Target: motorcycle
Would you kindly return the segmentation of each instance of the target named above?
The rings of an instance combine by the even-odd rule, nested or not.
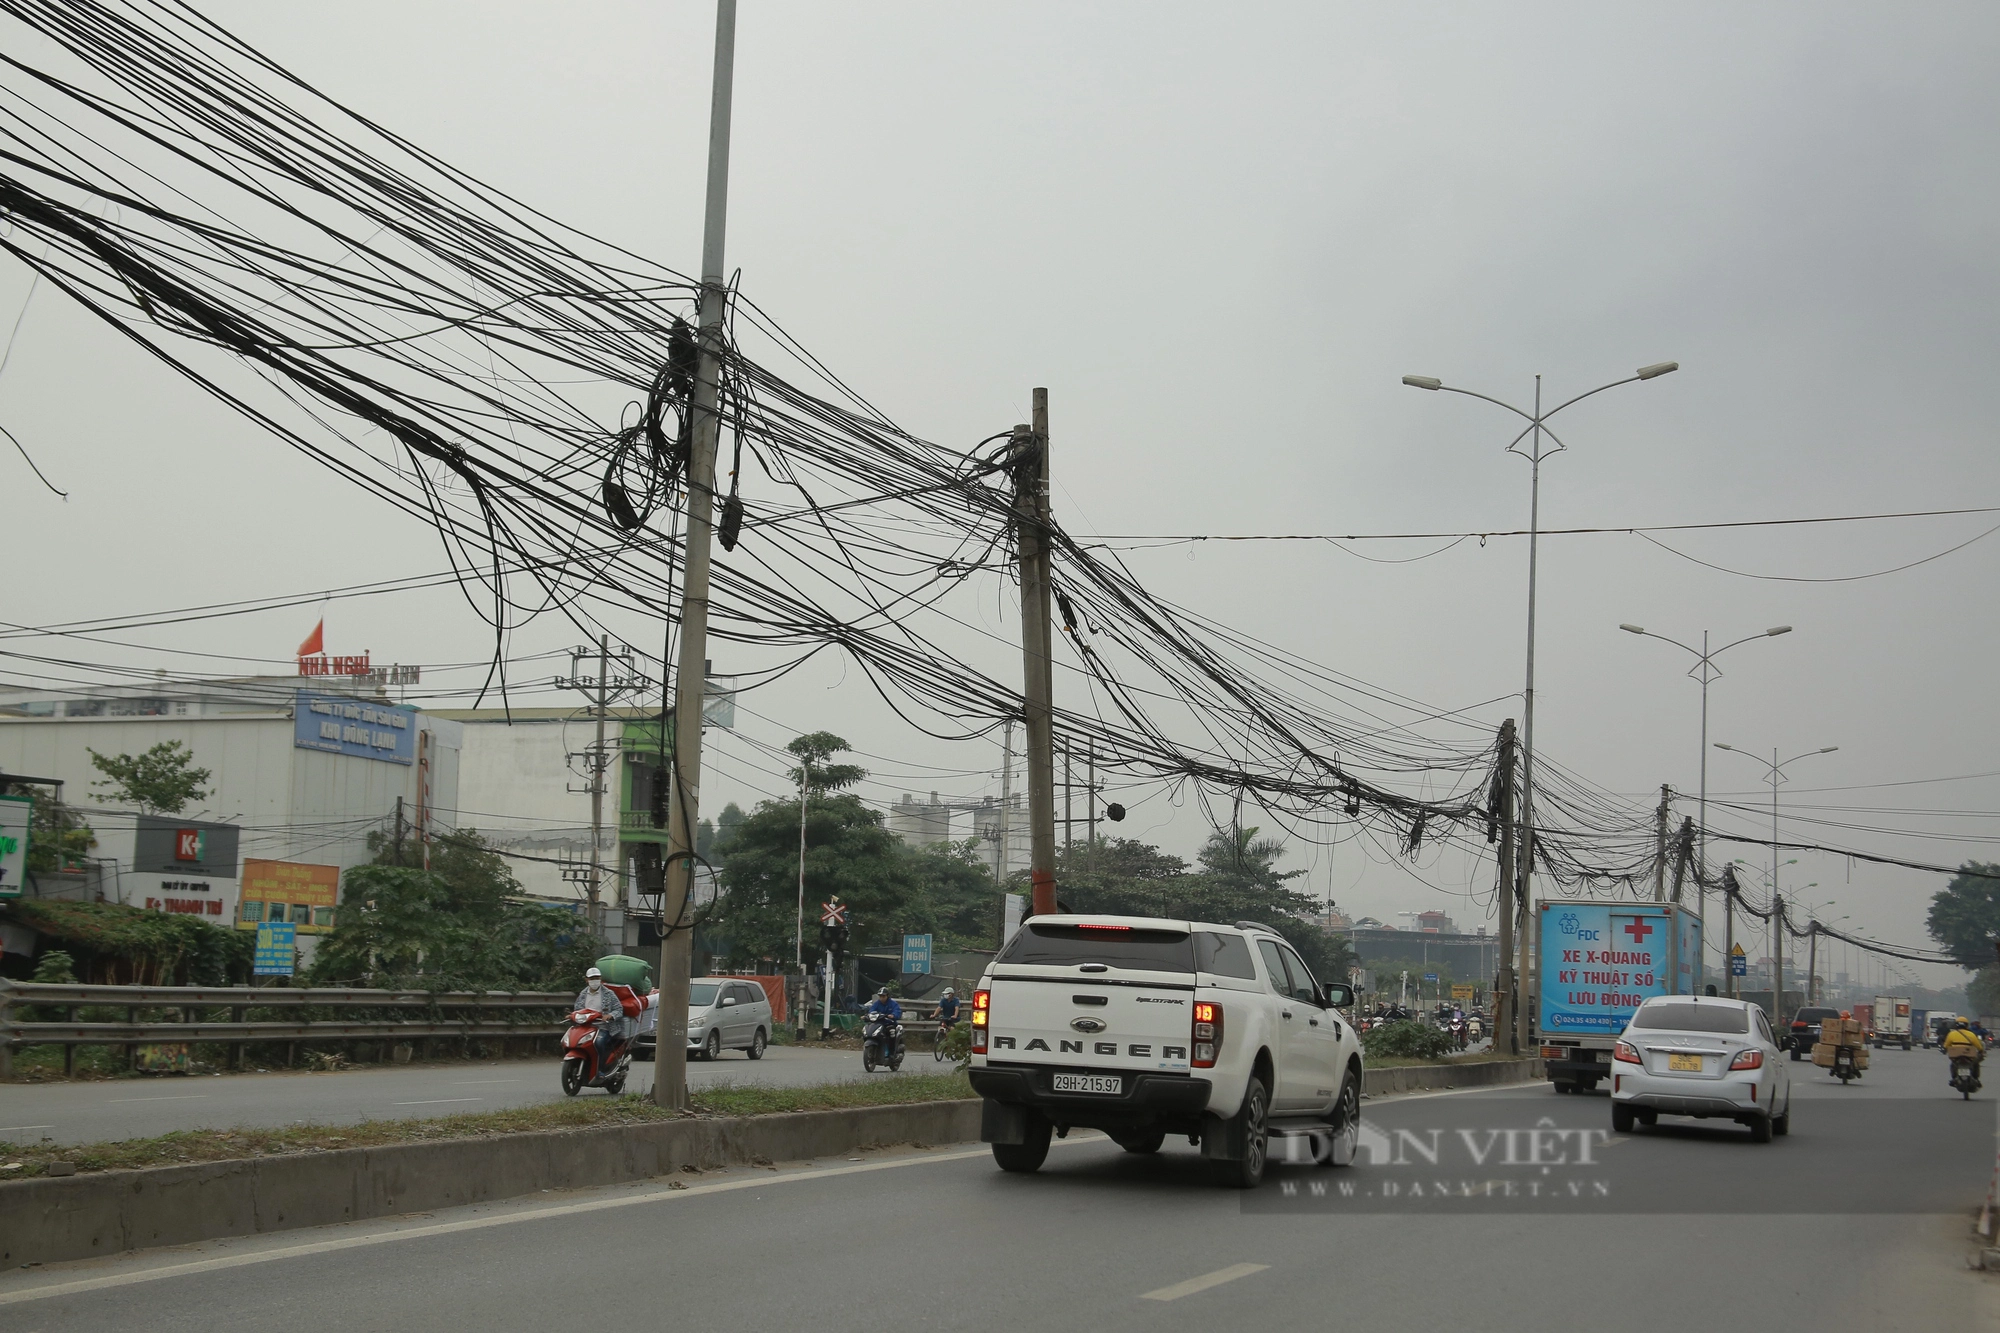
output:
[[[1484,1021],[1476,1015],[1467,1020],[1468,1033],[1471,1040],[1475,1042],[1482,1040],[1484,1036]]]
[[[1855,1060],[1855,1047],[1843,1045],[1836,1048],[1831,1073],[1845,1084],[1862,1076]]]
[[[904,1057],[903,1026],[900,1021],[885,1016],[867,1018],[864,1024],[862,1057],[865,1072],[873,1072],[878,1064],[885,1065],[892,1073],[899,1069]]]
[[[603,1051],[599,1050],[598,1036],[607,1016],[595,1010],[581,1009],[570,1014],[561,1067],[561,1086],[565,1096],[575,1096],[583,1087],[602,1087],[614,1096],[622,1093],[631,1061],[630,1041],[622,1037],[611,1041]]]
[[[1979,1090],[1981,1086],[1979,1068],[1980,1062],[1969,1056],[1956,1056],[1951,1059],[1950,1086],[1954,1089],[1960,1091],[1963,1098],[1968,1100],[1972,1093]]]
[[[1456,1049],[1462,1052],[1468,1048],[1469,1040],[1468,1026],[1463,1019],[1452,1020],[1449,1030]]]

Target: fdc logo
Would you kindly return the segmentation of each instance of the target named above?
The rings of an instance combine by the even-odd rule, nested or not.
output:
[[[1572,936],[1577,933],[1579,926],[1579,920],[1574,914],[1566,913],[1559,918],[1559,928],[1562,934]]]

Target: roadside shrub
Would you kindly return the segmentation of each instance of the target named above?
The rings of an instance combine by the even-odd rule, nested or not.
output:
[[[1455,1048],[1451,1035],[1427,1022],[1416,1020],[1405,1020],[1374,1027],[1362,1035],[1364,1051],[1370,1057],[1442,1058]]]

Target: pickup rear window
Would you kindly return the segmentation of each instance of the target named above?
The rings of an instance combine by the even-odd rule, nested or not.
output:
[[[1023,926],[996,959],[996,963],[1059,965],[1098,963],[1117,969],[1191,973],[1195,971],[1194,946],[1188,932],[1165,929],[1096,927],[1028,922]]]
[[[1630,1025],[1642,1029],[1730,1034],[1743,1034],[1748,1032],[1747,1010],[1728,1005],[1703,1005],[1687,1002],[1655,1003],[1642,1005]]]

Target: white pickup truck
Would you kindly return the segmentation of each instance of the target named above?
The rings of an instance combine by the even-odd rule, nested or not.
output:
[[[1031,918],[995,958],[973,997],[970,1080],[983,1100],[982,1135],[1003,1171],[1032,1172],[1042,1166],[1052,1135],[1077,1127],[1103,1130],[1129,1152],[1156,1153],[1169,1134],[1190,1136],[1222,1184],[1253,1188],[1263,1175],[1273,1133],[1309,1140],[1318,1160],[1344,1167],[1352,1162],[1359,1131],[1362,1064],[1359,1037],[1342,1011],[1353,1003],[1349,986],[1320,984],[1277,932],[1251,921],[1228,925],[1120,916],[1056,915]]]

